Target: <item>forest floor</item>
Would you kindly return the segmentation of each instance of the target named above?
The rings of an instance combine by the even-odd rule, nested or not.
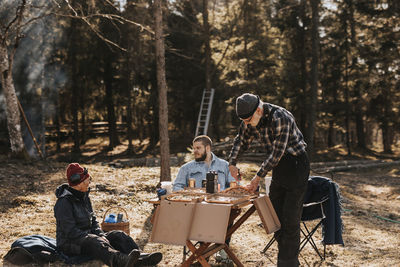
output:
[[[302,266],[400,266],[400,255],[398,251],[400,244],[400,165],[390,167],[335,173],[331,177],[339,186],[343,198],[342,203],[343,210],[342,217],[344,227],[343,232],[344,246],[338,245],[327,246],[325,262],[321,260],[308,244],[301,253],[299,259]],[[11,266],[2,260],[14,240],[25,235],[39,234],[54,237],[56,228],[53,207],[56,200],[54,193],[56,187],[65,181],[65,169],[68,163],[54,160],[25,162],[9,159],[5,156],[0,156],[0,181],[2,185],[0,189],[0,265]],[[158,182],[160,169],[156,167],[135,167],[115,168],[104,158],[102,162],[99,158],[95,161],[86,160],[84,166],[88,167],[89,171],[93,177],[91,197],[99,222],[103,221],[103,214],[111,206],[117,205],[126,209],[129,218],[131,235],[145,252],[161,251],[164,256],[159,266],[178,266],[182,259],[182,247],[149,242],[152,227],[150,220],[153,210],[153,205],[145,201],[156,197],[155,189]],[[245,266],[275,266],[277,251],[276,242],[265,255],[260,253],[272,235],[268,235],[260,225],[260,218],[253,214],[232,237],[231,246],[238,257]],[[245,185],[257,170],[258,165],[253,163],[242,163],[238,165],[244,174]],[[179,167],[171,167],[172,177],[176,176]],[[225,266],[216,263],[213,255],[209,261],[214,266]],[[100,262],[92,262],[84,266],[101,266]],[[318,241],[322,239],[319,231],[315,236]],[[49,266],[64,266],[58,262]],[[316,244],[322,249],[320,242]]]

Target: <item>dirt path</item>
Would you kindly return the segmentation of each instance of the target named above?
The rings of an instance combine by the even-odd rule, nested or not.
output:
[[[336,173],[332,179],[339,184],[343,198],[344,246],[327,246],[327,259],[322,263],[309,245],[301,252],[300,261],[303,266],[400,266],[400,255],[398,251],[400,244],[400,165],[386,168],[357,172]],[[46,163],[41,162],[23,163],[1,158],[0,181],[3,185],[0,189],[0,237],[2,241],[0,245],[0,258],[6,254],[14,240],[24,235],[39,234],[55,237],[55,220],[53,216],[53,206],[56,200],[53,192],[58,185],[64,182],[65,163],[54,162]],[[145,251],[162,251],[165,256],[159,266],[178,266],[182,259],[182,247],[149,243],[151,228],[149,221],[153,206],[144,200],[155,197],[155,186],[158,182],[159,168],[144,167],[116,169],[100,164],[95,165],[86,165],[94,178],[91,195],[94,208],[97,212],[98,220],[101,221],[104,211],[112,205],[120,205],[127,210],[130,222],[131,235]],[[265,256],[259,253],[270,238],[259,225],[259,218],[253,215],[234,235],[231,242],[232,247],[245,266],[275,266],[277,250],[274,244]],[[243,164],[239,166],[248,180],[258,169],[255,164]],[[178,169],[173,167],[171,176],[175,177]],[[99,266],[99,262],[92,262],[89,266]],[[211,263],[216,267],[215,260],[211,256]],[[321,234],[317,232],[316,237],[320,238]]]

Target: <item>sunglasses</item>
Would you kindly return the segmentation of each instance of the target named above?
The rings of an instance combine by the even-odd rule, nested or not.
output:
[[[88,173],[88,169],[84,167],[84,171],[81,173],[76,173],[70,176],[70,180],[72,184],[76,184],[80,182],[81,177],[82,173],[85,177]]]

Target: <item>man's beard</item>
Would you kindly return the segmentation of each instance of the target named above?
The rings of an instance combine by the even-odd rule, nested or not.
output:
[[[205,161],[206,157],[207,157],[207,153],[205,152],[198,158],[195,157],[195,161],[200,162],[201,161]]]

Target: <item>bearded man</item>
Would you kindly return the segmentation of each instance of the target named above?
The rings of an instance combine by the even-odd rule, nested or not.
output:
[[[224,160],[217,157],[212,151],[212,141],[208,136],[204,135],[200,135],[195,138],[192,143],[193,147],[193,154],[195,159],[185,164],[181,167],[175,180],[173,184],[173,191],[183,190],[184,188],[189,186],[189,179],[195,179],[195,188],[202,188],[202,180],[206,180],[206,173],[210,171],[216,171],[218,174],[218,182],[220,186],[221,191],[227,188],[232,181],[237,181],[231,175],[229,170],[229,166],[228,162]]]

